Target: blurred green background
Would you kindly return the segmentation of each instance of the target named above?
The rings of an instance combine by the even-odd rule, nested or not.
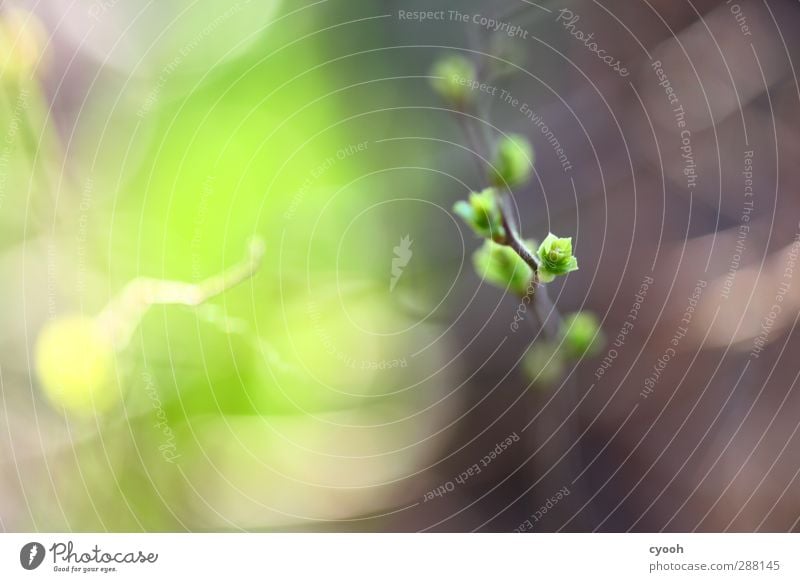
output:
[[[14,134],[3,192],[4,322],[8,331],[2,358],[6,416],[14,454],[4,458],[11,497],[25,502],[3,517],[6,529],[93,530],[271,529],[363,516],[405,505],[420,492],[399,482],[430,461],[444,417],[430,406],[444,397],[438,325],[429,320],[460,268],[435,271],[423,252],[416,255],[390,291],[392,249],[407,235],[419,249],[434,241],[440,225],[458,237],[458,226],[426,191],[446,177],[416,168],[428,165],[429,143],[386,139],[410,136],[431,117],[424,109],[407,108],[391,63],[399,56],[392,48],[377,50],[387,29],[380,18],[365,19],[364,8],[342,2],[307,8],[298,3],[205,1],[181,7],[83,2],[84,12],[55,7],[37,23],[17,12],[3,41],[9,61],[35,55],[35,72],[4,73],[4,126]],[[110,412],[72,411],[42,393],[31,362],[38,332],[49,323],[75,313],[94,317],[136,277],[198,282],[240,261],[253,235],[266,242],[265,260],[254,277],[197,308],[153,305],[125,348],[116,352],[115,379],[106,387],[119,397]],[[68,21],[57,30],[49,28],[56,12]]]

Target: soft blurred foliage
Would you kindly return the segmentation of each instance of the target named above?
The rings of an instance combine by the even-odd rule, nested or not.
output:
[[[137,3],[76,3],[84,13],[61,6],[37,11],[46,24],[59,13],[69,24],[58,34],[37,37],[43,57],[37,70],[4,76],[4,123],[11,146],[4,161],[3,208],[4,319],[20,344],[3,352],[4,405],[13,455],[2,458],[6,469],[19,473],[2,487],[0,514],[7,529],[172,529],[267,528],[362,515],[404,501],[391,482],[420,467],[432,449],[416,443],[439,427],[441,413],[427,410],[438,397],[431,375],[439,367],[433,327],[403,310],[429,310],[441,296],[410,293],[430,268],[427,258],[418,255],[390,296],[391,249],[403,235],[425,240],[421,222],[384,224],[386,216],[400,216],[411,204],[393,201],[416,179],[382,166],[384,156],[402,153],[404,166],[423,162],[424,148],[376,143],[401,115],[363,109],[358,85],[345,81],[351,32],[331,25],[347,18],[342,6],[304,10],[299,6],[249,2],[234,4],[206,0],[193,4],[188,14],[155,4],[137,16]],[[126,348],[117,353],[119,368],[111,390],[124,398],[111,413],[92,415],[92,398],[72,395],[48,399],[40,391],[26,352],[46,320],[95,314],[136,276],[198,282],[240,259],[247,240],[256,233],[266,241],[267,256],[255,278],[198,308],[155,306],[147,314]],[[47,370],[80,378],[85,370],[63,358],[78,356],[79,348],[63,351]],[[389,103],[390,85],[378,81],[364,90]],[[358,26],[359,42],[367,46],[382,28]],[[365,78],[378,78],[378,60],[361,61]],[[8,488],[18,489],[26,503],[13,510]],[[20,58],[10,49],[16,38],[3,37],[7,59]],[[57,84],[54,96],[42,90],[41,79]],[[89,419],[74,414],[75,402],[83,402]],[[65,59],[64,47],[72,47],[78,66]],[[50,335],[40,353],[53,353]],[[74,47],[85,32],[86,46]]]

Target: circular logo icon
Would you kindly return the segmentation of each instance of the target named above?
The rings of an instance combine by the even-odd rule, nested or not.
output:
[[[45,549],[43,545],[37,542],[30,542],[23,546],[20,552],[20,562],[23,568],[27,570],[33,570],[40,566],[45,557]]]

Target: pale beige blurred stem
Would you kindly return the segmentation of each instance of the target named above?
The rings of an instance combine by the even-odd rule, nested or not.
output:
[[[259,238],[255,238],[249,243],[247,256],[239,263],[216,275],[197,283],[190,283],[149,278],[136,278],[126,285],[118,296],[110,302],[97,318],[97,322],[103,333],[107,335],[115,348],[120,351],[127,345],[134,331],[149,308],[154,305],[182,305],[196,307],[251,278],[259,270],[264,254],[264,242]]]

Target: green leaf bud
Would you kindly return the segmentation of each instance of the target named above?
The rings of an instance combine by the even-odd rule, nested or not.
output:
[[[453,206],[453,211],[463,219],[479,236],[503,243],[506,235],[502,220],[502,215],[495,191],[491,187],[479,193],[471,193],[468,201],[459,201]]]
[[[431,83],[434,89],[444,100],[453,105],[460,107],[469,102],[473,96],[470,88],[475,82],[477,75],[475,67],[467,58],[457,55],[451,55],[442,58],[435,63],[431,71]]]
[[[474,253],[473,262],[477,273],[485,280],[499,287],[509,289],[518,295],[523,296],[527,293],[533,273],[531,269],[519,256],[514,250],[507,246],[497,244],[487,240],[479,250]]]
[[[585,356],[590,357],[600,352],[605,344],[605,338],[596,315],[589,312],[578,312],[569,315],[564,318],[562,333],[565,349],[573,359],[579,359]]]
[[[538,248],[537,255],[539,262],[539,279],[543,282],[549,282],[559,275],[563,275],[578,269],[577,259],[572,254],[572,238],[560,238],[550,233]]]
[[[534,153],[531,144],[525,137],[518,135],[510,135],[505,137],[498,143],[493,162],[493,171],[492,182],[499,187],[514,187],[522,184],[528,180],[532,171],[534,159]]]
[[[565,364],[563,352],[558,349],[558,345],[548,341],[538,340],[530,347],[523,360],[523,369],[528,377],[536,384],[542,386],[555,384],[562,378],[565,368]]]

